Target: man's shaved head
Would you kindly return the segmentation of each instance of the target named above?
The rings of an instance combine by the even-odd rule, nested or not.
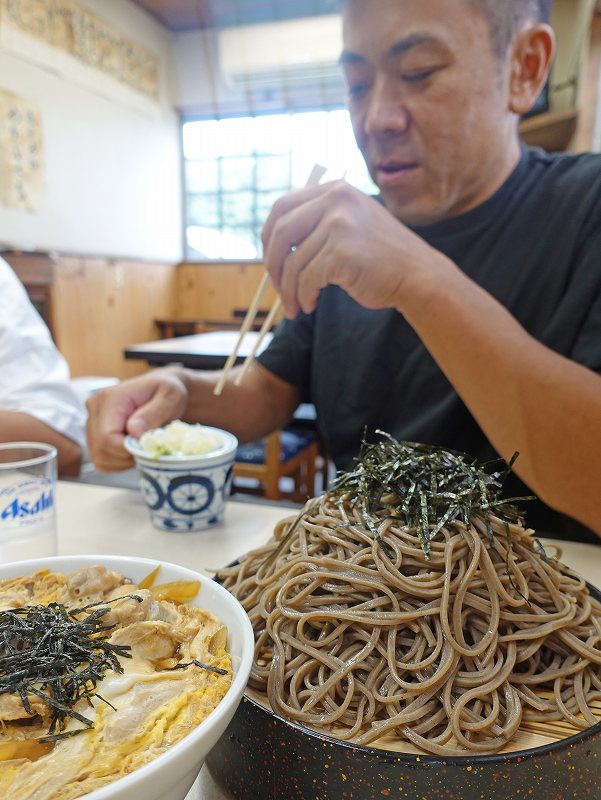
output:
[[[548,22],[553,0],[468,0],[474,7],[480,9],[485,15],[487,19],[494,53],[502,60],[505,56],[509,45],[515,33],[527,22],[541,23]],[[344,7],[346,0],[334,0],[332,6]]]
[[[515,33],[527,22],[539,23],[548,21],[553,0],[469,0],[473,6],[482,10],[487,18],[494,52],[500,58],[504,58],[508,47]]]

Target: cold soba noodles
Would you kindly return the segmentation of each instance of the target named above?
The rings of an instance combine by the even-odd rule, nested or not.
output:
[[[250,684],[252,695],[286,718],[357,744],[388,747],[393,739],[402,740],[425,752],[442,755],[485,754],[507,749],[520,730],[569,724],[563,738],[601,720],[601,604],[589,594],[585,581],[555,559],[547,556],[511,502],[500,499],[501,475],[476,467],[467,456],[422,445],[398,443],[384,435],[382,441],[365,447],[354,471],[338,477],[332,490],[307,504],[300,516],[279,523],[270,542],[219,573],[224,585],[244,604],[254,626],[256,645]]]

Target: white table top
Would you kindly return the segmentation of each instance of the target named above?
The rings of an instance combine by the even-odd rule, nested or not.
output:
[[[262,545],[270,535],[276,522],[295,513],[294,508],[266,504],[228,501],[223,522],[208,530],[194,533],[163,532],[153,527],[141,494],[135,490],[63,481],[58,481],[57,508],[60,555],[83,554],[108,554],[141,556],[179,563],[209,575],[251,549]],[[559,544],[563,550],[561,560],[597,586],[601,585],[601,547],[588,544],[547,540],[549,547]],[[204,767],[186,800],[228,800],[228,796],[215,786]]]
[[[239,330],[226,330],[222,331],[214,331],[146,342],[128,346],[124,351],[125,358],[142,359],[154,364],[174,363],[179,362],[193,368],[210,369],[219,369],[237,345],[239,337]],[[271,341],[273,334],[268,331],[261,340],[259,331],[248,331],[244,335],[237,349],[237,363],[247,357],[253,350],[258,340],[257,354],[261,353]]]
[[[59,481],[57,489],[58,545],[59,555],[85,554],[102,554],[129,555],[158,559],[179,563],[203,573],[212,575],[216,569],[228,564],[239,556],[263,543],[270,535],[276,522],[295,513],[295,509],[264,504],[231,501],[227,503],[223,522],[205,531],[180,533],[160,531],[152,525],[140,491],[66,481]]]
[[[239,330],[225,330],[223,331],[214,331],[146,342],[132,345],[127,349],[143,352],[148,350],[159,353],[185,352],[192,353],[200,352],[204,355],[228,356],[235,346],[239,337]],[[249,354],[259,337],[259,332],[253,331],[248,331],[243,336],[238,352],[241,357]],[[259,347],[259,352],[263,351],[274,335],[269,331],[263,338]]]
[[[209,530],[189,533],[163,532],[153,527],[141,494],[134,490],[59,480],[57,491],[57,507],[59,538],[59,554],[108,554],[141,556],[179,563],[203,573],[212,575],[216,569],[228,564],[247,551],[263,544],[270,535],[276,522],[295,513],[295,508],[261,503],[228,501],[223,521]],[[545,540],[550,548],[559,543],[563,552],[562,560],[594,584],[601,585],[601,547],[584,543]]]

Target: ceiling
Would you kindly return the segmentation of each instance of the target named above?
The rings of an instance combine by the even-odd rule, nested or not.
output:
[[[231,26],[322,15],[335,13],[338,3],[334,0],[132,0],[135,4],[144,9],[174,33],[204,28],[218,28]],[[596,0],[595,9],[597,13],[601,13],[601,0]]]
[[[171,31],[175,33],[188,31],[201,28],[219,28],[239,25],[316,16],[335,13],[336,7],[336,0],[132,0],[135,4],[144,9]]]

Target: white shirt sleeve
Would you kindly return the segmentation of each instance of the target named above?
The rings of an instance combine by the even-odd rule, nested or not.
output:
[[[0,257],[0,410],[24,412],[30,414],[59,432],[69,437],[85,448],[85,426],[86,412],[83,403],[71,386],[68,366],[52,340],[49,330],[29,299],[26,291],[10,266]]]

